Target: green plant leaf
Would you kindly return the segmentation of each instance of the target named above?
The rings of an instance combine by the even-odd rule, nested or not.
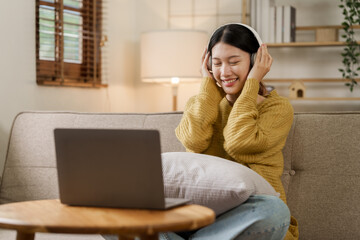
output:
[[[342,22],[342,25],[345,27],[349,27],[349,24],[346,22]]]
[[[341,4],[338,5],[342,12],[344,21],[341,24],[343,29],[345,33],[341,35],[341,38],[345,40],[346,46],[341,54],[342,58],[343,68],[338,69],[344,79],[347,79],[351,82],[344,85],[348,86],[352,93],[354,86],[358,84],[355,78],[359,76],[359,73],[356,71],[360,71],[359,63],[360,49],[359,45],[356,41],[354,28],[353,25],[360,24],[360,0],[340,0]]]

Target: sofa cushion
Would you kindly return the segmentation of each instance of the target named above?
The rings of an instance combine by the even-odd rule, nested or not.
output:
[[[247,200],[250,195],[260,194],[280,196],[265,179],[249,168],[241,164],[221,158],[208,155],[185,152],[170,152],[162,154],[164,182],[165,188],[165,193],[166,197],[177,198],[177,197],[190,199],[193,203],[206,206],[214,210],[217,215],[239,205]]]

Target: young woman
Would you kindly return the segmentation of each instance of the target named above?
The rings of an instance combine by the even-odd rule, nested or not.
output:
[[[273,60],[267,49],[254,29],[244,24],[229,24],[221,27],[214,32],[203,55],[201,65],[202,81],[199,94],[191,98],[187,104],[181,121],[176,130],[176,135],[189,152],[201,153],[216,156],[235,161],[247,166],[265,178],[280,194],[281,199],[268,196],[251,196],[248,201],[218,217],[215,223],[191,234],[190,239],[224,240],[229,239],[284,239],[298,239],[297,221],[289,213],[286,203],[286,198],[281,179],[284,165],[282,151],[293,120],[293,109],[288,100],[279,96],[275,90],[268,93],[262,81],[264,77],[269,71]],[[166,233],[161,236],[162,239],[184,239],[184,234]]]

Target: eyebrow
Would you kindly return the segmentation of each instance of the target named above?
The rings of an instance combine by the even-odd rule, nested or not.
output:
[[[228,58],[228,59],[235,58],[237,57],[242,58],[242,56],[238,55],[233,55],[229,57]],[[219,59],[220,61],[220,58],[215,58],[217,57],[213,58],[214,59]]]

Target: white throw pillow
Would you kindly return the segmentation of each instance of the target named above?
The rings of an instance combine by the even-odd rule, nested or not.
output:
[[[163,173],[165,189],[165,196],[172,198],[184,198],[192,200],[192,203],[202,205],[213,209],[217,215],[237,206],[246,201],[250,195],[271,195],[279,197],[279,195],[269,183],[262,177],[254,171],[244,165],[218,157],[208,155],[185,152],[170,152],[162,154]]]

